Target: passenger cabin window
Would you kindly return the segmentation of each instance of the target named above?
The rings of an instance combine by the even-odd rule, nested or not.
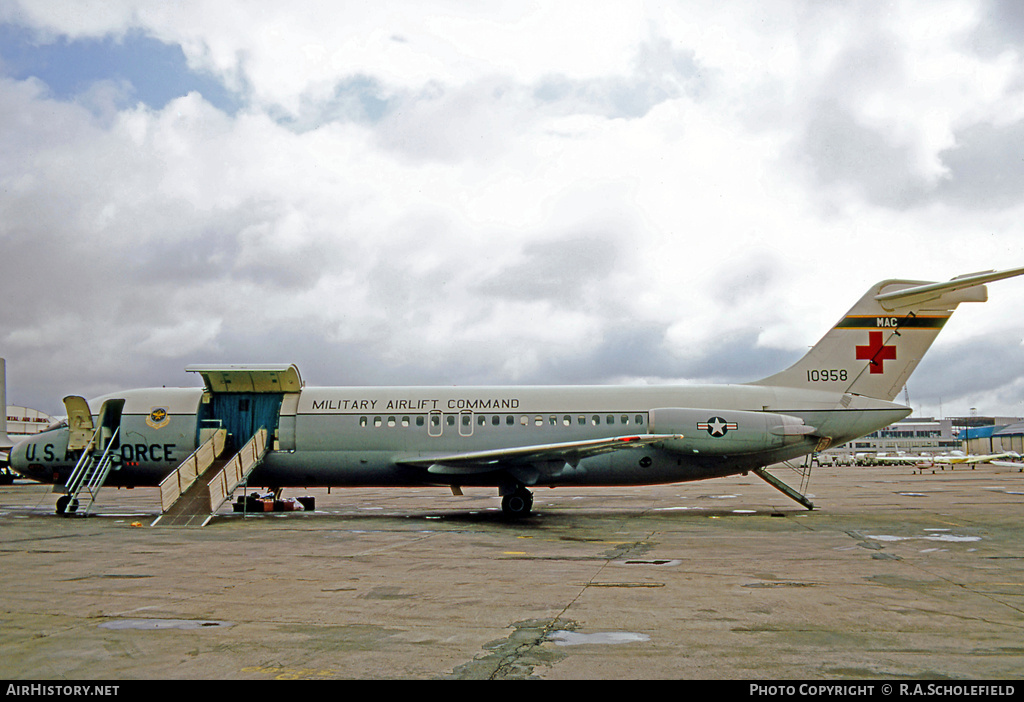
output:
[[[392,428],[400,425],[407,428],[415,422],[415,426],[420,427],[428,425],[437,429],[442,424],[441,412],[428,416],[419,415],[414,418],[407,416],[398,417],[392,416],[385,417],[377,416],[372,418],[373,427],[379,428],[385,425]],[[457,420],[455,415],[446,415],[445,422],[450,428],[460,424],[464,427],[472,427],[472,412],[461,413],[461,421]],[[564,427],[572,427],[573,415],[563,415],[560,421],[558,415],[547,415],[547,424],[552,427],[556,427],[560,424]],[[644,415],[638,414],[632,416],[623,414],[618,417],[618,422],[623,425],[635,424],[641,427],[644,423]],[[533,426],[541,427],[545,425],[545,417],[541,415],[533,415]],[[593,415],[589,418],[590,425],[597,426],[602,424],[602,415]],[[475,415],[477,419],[476,424],[481,427],[488,425],[487,415]],[[370,424],[370,417],[361,415],[358,419],[359,426],[365,428]],[[516,424],[516,415],[505,415],[505,425],[510,427]],[[519,424],[525,427],[530,425],[530,415],[519,415]],[[490,424],[495,427],[501,426],[501,415],[491,415]],[[584,427],[589,420],[585,415],[576,415],[576,424]],[[603,422],[613,426],[616,422],[616,415],[604,415]]]

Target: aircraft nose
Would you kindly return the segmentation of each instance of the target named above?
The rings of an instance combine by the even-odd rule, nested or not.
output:
[[[36,464],[30,463],[27,459],[27,454],[26,447],[29,442],[22,442],[10,448],[8,454],[7,467],[19,475],[34,480],[43,481],[39,474],[43,467]]]

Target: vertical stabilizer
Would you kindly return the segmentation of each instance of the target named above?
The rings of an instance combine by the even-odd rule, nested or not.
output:
[[[6,378],[5,359],[0,358],[0,409],[4,410],[0,418],[0,449],[12,447],[13,443],[9,438],[7,434],[7,421]]]
[[[1024,274],[1024,267],[1010,270],[966,275],[941,283],[900,280],[888,280],[874,285],[802,359],[788,369],[752,384],[850,393],[891,401],[896,397],[957,306],[963,302],[984,302],[988,298],[984,283]]]

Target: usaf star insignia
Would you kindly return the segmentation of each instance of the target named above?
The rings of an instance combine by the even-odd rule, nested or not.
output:
[[[738,429],[738,424],[734,422],[729,422],[718,416],[710,418],[705,422],[696,423],[698,430],[706,430],[711,437],[721,437],[726,435],[729,430],[734,430]]]

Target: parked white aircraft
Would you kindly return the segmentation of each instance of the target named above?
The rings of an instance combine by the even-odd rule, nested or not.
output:
[[[752,383],[720,386],[568,387],[305,387],[295,366],[191,366],[205,380],[203,388],[152,388],[114,393],[90,400],[67,397],[68,424],[23,440],[11,450],[10,464],[20,475],[65,486],[58,513],[75,510],[79,494],[94,496],[100,485],[134,486],[162,484],[168,515],[177,509],[176,495],[210,491],[202,509],[213,511],[240,485],[280,488],[323,486],[449,486],[457,495],[466,486],[497,487],[505,513],[516,518],[531,513],[534,487],[656,484],[698,480],[752,471],[809,508],[811,503],[763,469],[767,466],[847,442],[907,417],[911,409],[892,401],[960,302],[986,301],[985,283],[1024,274],[1024,268],[963,276],[939,283],[889,279],[873,286],[802,359],[784,371]],[[205,470],[223,442],[233,457],[225,470]]]
[[[880,453],[868,459],[876,463],[887,464],[915,464],[928,463],[933,460],[931,456],[923,455],[909,455],[901,453],[896,455],[891,455],[884,453]]]
[[[936,463],[951,464],[955,465],[987,463],[999,459],[1020,459],[1020,454],[1014,451],[990,454],[983,454],[969,455],[959,451],[955,451],[948,454],[936,456],[933,460]]]

